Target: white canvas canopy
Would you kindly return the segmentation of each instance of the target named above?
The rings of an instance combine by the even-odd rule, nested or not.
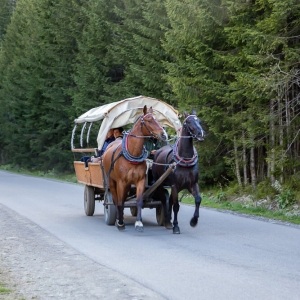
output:
[[[128,98],[117,102],[111,103],[92,109],[85,113],[75,120],[75,124],[90,122],[90,123],[103,120],[97,138],[98,148],[101,149],[107,133],[110,128],[116,128],[134,123],[137,119],[137,118],[143,114],[143,108],[146,104],[147,108],[153,107],[153,114],[163,127],[169,127],[174,128],[177,133],[181,127],[181,123],[178,117],[178,111],[173,108],[173,107],[162,101],[157,99],[144,96],[138,96],[133,98]]]

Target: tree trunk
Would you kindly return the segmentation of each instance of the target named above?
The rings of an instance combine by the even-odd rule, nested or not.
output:
[[[253,188],[256,188],[256,176],[255,159],[255,149],[253,145],[250,149],[250,168],[251,180],[251,184]],[[254,145],[254,140],[252,136],[251,139]]]
[[[234,136],[234,153],[235,161],[236,175],[238,183],[239,186],[242,187],[242,183],[241,179],[239,163],[238,154],[238,149],[236,140],[236,136]]]
[[[283,150],[283,117],[284,109],[282,108],[281,99],[278,99],[278,108],[279,126],[279,144],[282,150]],[[281,166],[281,172],[279,180],[281,184],[283,181],[283,166]]]
[[[274,176],[275,166],[275,152],[274,148],[275,144],[275,131],[274,112],[274,107],[275,103],[274,99],[271,99],[270,102],[270,148],[271,148],[269,153],[270,156],[268,165],[269,165],[270,178],[271,184],[274,184],[275,180]]]
[[[247,186],[249,182],[248,180],[247,169],[247,157],[246,153],[245,138],[244,129],[242,132],[243,149],[243,166],[244,182],[244,186]]]

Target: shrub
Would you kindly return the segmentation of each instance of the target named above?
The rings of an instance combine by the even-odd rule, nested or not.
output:
[[[271,181],[265,180],[267,181],[263,181],[258,184],[255,193],[255,198],[258,199],[264,199],[269,198],[274,199],[276,192],[272,186],[270,182]]]
[[[218,193],[213,197],[213,201],[216,202],[220,202],[218,203],[225,202],[227,201],[227,197],[225,192],[222,191]]]
[[[276,195],[275,199],[279,207],[283,209],[294,204],[295,204],[296,200],[295,195],[290,189],[286,189],[285,191],[284,189],[279,193],[281,194]]]

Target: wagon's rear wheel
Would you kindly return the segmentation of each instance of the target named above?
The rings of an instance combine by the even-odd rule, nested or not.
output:
[[[112,195],[111,192],[108,191],[105,195],[104,198],[106,203],[111,204],[113,205],[104,205],[104,213],[105,223],[108,225],[114,225],[116,220],[116,216],[117,214],[115,206],[113,203]]]
[[[85,214],[88,216],[93,216],[95,209],[95,192],[93,187],[91,186],[87,186],[86,184],[84,192],[84,204]]]
[[[164,218],[165,212],[163,204],[160,205],[160,206],[156,208],[156,219],[159,226],[164,226]],[[167,189],[164,189],[164,192],[166,204],[167,209],[168,209],[169,201],[169,194]]]
[[[137,216],[137,207],[130,207],[130,211],[132,216],[135,217]]]

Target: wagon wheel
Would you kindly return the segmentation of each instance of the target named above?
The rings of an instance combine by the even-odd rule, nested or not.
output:
[[[135,217],[137,216],[137,207],[130,207],[130,211],[132,216]]]
[[[111,192],[108,191],[105,195],[104,198],[106,203],[112,203],[112,205],[104,205],[104,213],[105,223],[108,225],[114,225],[116,220],[116,209],[114,204],[113,203],[112,195]]]
[[[159,226],[163,226],[164,224],[164,215],[165,213],[163,204],[160,205],[160,206],[156,208],[156,219]],[[166,199],[166,204],[168,208],[169,198],[169,194],[167,190],[165,189],[164,188],[164,192]]]
[[[164,224],[164,208],[162,204],[160,206],[156,208],[156,219],[159,226],[163,226]]]
[[[95,192],[93,187],[91,186],[87,186],[86,184],[84,192],[84,204],[85,214],[88,216],[93,216],[95,209]]]

